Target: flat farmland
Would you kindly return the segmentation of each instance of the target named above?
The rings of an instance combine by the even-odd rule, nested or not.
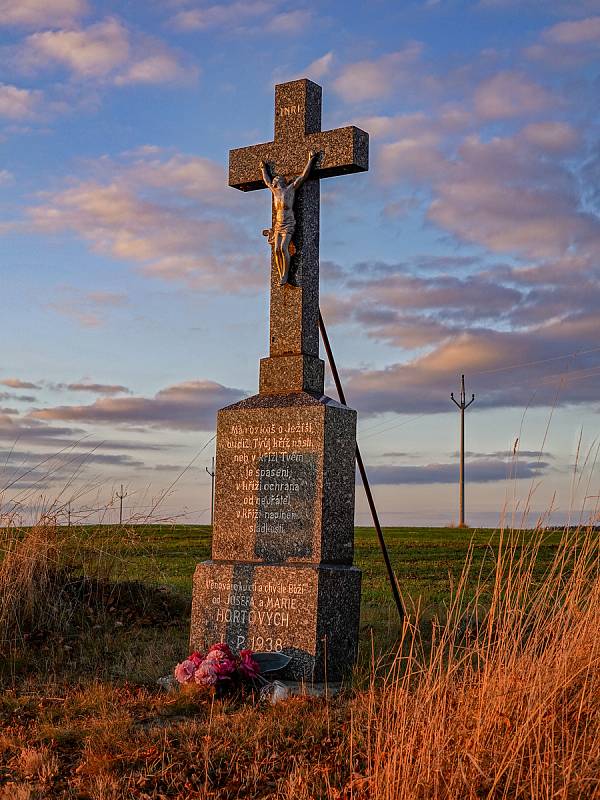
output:
[[[421,617],[444,616],[444,609],[469,559],[470,565],[466,583],[473,588],[492,576],[501,542],[506,542],[515,558],[535,540],[537,551],[536,572],[540,577],[552,561],[563,535],[562,530],[535,534],[530,531],[503,533],[489,529],[470,529],[418,527],[390,527],[383,530],[387,546],[407,610],[412,613],[418,608]],[[211,528],[204,525],[124,525],[123,528],[102,525],[58,530],[71,541],[72,547],[84,561],[101,560],[100,569],[116,581],[135,580],[150,585],[168,586],[184,597],[191,597],[193,572],[197,563],[210,557]],[[399,624],[375,530],[368,527],[357,527],[355,531],[355,564],[363,571],[361,626],[361,639],[380,634],[381,646],[392,645]]]

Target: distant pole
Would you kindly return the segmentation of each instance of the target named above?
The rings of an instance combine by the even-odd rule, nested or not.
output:
[[[123,484],[121,484],[120,493],[117,493],[116,496],[120,501],[119,524],[122,525],[123,517],[123,499],[129,494],[123,491]]]
[[[210,519],[211,529],[213,525],[214,513],[214,491],[215,469],[215,459],[213,455],[212,460],[212,467],[209,471],[208,467],[204,467],[211,478],[211,502],[210,511],[211,509]]]
[[[71,501],[68,501],[67,508],[67,516],[68,526],[70,529],[71,525]]]
[[[460,403],[455,399],[453,391],[451,394],[451,399],[459,409],[461,413],[460,450],[459,487],[459,528],[467,527],[465,523],[465,500],[464,477],[465,430],[465,410],[475,401],[475,396],[473,393],[470,401],[466,403],[464,373],[461,377],[461,386]]]

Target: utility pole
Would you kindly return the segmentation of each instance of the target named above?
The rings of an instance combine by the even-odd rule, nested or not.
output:
[[[119,525],[122,525],[123,515],[123,500],[129,493],[123,491],[123,484],[121,484],[120,493],[116,493],[116,497],[120,500]]]
[[[455,399],[453,391],[451,394],[451,399],[459,409],[461,413],[460,455],[459,487],[459,502],[460,506],[459,513],[459,523],[458,527],[462,528],[466,527],[464,514],[465,508],[464,475],[464,454],[465,450],[464,415],[465,410],[475,401],[475,396],[473,393],[470,401],[466,403],[464,373],[461,377],[461,386],[460,403]]]
[[[213,455],[212,460],[212,466],[210,471],[207,466],[205,468],[206,472],[211,478],[211,506],[210,523],[212,528],[213,524],[214,514],[214,490],[215,468],[215,459]]]
[[[71,525],[71,501],[68,501],[67,508],[67,516],[68,526],[70,529]]]

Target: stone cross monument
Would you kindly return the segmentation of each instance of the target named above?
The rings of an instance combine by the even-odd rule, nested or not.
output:
[[[212,559],[197,566],[194,578],[191,637],[192,647],[199,649],[223,640],[235,649],[282,651],[291,657],[286,676],[297,679],[336,680],[353,665],[356,653],[360,604],[360,571],[353,566],[353,543],[356,412],[324,395],[324,363],[319,357],[319,178],[368,170],[368,134],[354,126],[321,132],[321,87],[306,79],[275,86],[275,136],[272,142],[230,151],[229,185],[244,191],[266,188],[265,173],[282,176],[288,183],[301,176],[293,205],[294,219],[289,280],[282,285],[274,245],[271,259],[270,354],[260,362],[259,394],[218,411],[216,479]],[[273,230],[277,222],[275,197],[273,201]]]

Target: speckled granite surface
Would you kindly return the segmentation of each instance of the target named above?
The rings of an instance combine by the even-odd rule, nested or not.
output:
[[[215,502],[212,559],[197,566],[194,581],[191,647],[201,649],[217,641],[227,641],[233,649],[282,650],[293,658],[283,678],[312,681],[339,680],[352,667],[356,654],[360,608],[360,571],[353,566],[353,534],[356,412],[323,395],[324,362],[319,358],[319,178],[368,170],[368,134],[352,127],[321,133],[321,87],[305,79],[276,86],[274,142],[231,151],[229,183],[242,190],[264,188],[259,164],[262,158],[289,178],[302,172],[310,149],[322,152],[312,174],[296,194],[294,243],[296,250],[291,262],[291,285],[279,286],[279,277],[271,256],[269,357],[260,361],[260,392],[218,412]]]
[[[191,648],[201,650],[218,641],[227,641],[233,649],[276,650],[291,656],[290,665],[276,677],[316,681],[341,679],[355,661],[357,648],[361,574],[356,567],[321,565],[288,566],[207,561],[197,565],[194,577],[191,634]]]

